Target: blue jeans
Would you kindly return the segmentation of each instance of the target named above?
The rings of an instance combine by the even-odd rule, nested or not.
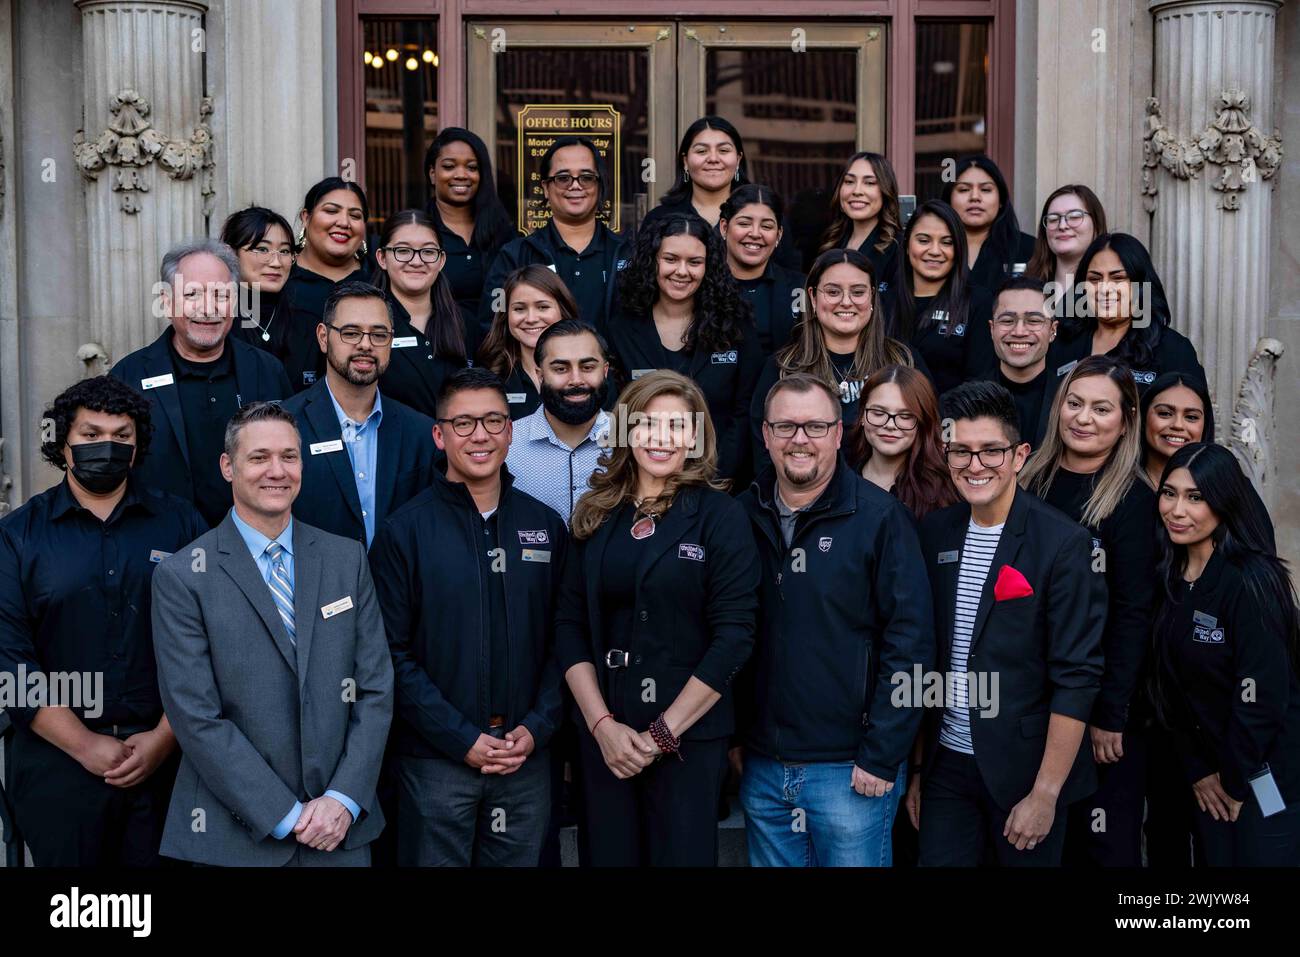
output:
[[[900,765],[892,791],[881,797],[864,797],[851,788],[853,761],[786,764],[746,750],[740,796],[746,819],[746,835],[751,866],[887,867],[892,865],[892,827],[898,806],[906,787],[906,763]]]

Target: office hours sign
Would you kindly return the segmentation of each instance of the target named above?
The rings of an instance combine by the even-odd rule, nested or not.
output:
[[[600,153],[606,185],[605,200],[597,208],[598,219],[617,233],[620,227],[621,173],[621,114],[610,104],[530,104],[522,106],[517,116],[518,154],[517,180],[520,184],[517,217],[522,232],[530,233],[546,225],[551,215],[543,191],[541,161],[547,150],[562,136],[582,136],[592,141]]]

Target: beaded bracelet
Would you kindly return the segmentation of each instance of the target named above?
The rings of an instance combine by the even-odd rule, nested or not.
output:
[[[665,721],[662,712],[650,725],[648,730],[656,745],[665,753],[673,753],[677,755],[679,760],[684,760],[680,752],[680,740],[672,734]]]

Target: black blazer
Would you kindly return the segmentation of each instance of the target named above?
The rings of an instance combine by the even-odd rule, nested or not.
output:
[[[803,293],[805,277],[802,273],[784,267],[770,260],[763,274],[757,282],[762,286],[762,296],[745,294],[742,280],[735,280],[742,288],[742,297],[750,302],[765,355],[770,355],[784,347],[791,341],[795,327],[802,317],[801,307],[804,297],[795,293]]]
[[[346,448],[325,452],[312,452],[313,444],[341,439],[341,429],[324,379],[288,400],[283,405],[297,419],[302,441],[303,472],[301,491],[293,506],[294,516],[315,527],[366,544],[364,519]],[[382,394],[382,414],[378,431],[374,528],[376,532],[386,517],[425,488],[431,481],[437,449],[432,436],[433,420]]]
[[[716,739],[732,734],[735,722],[731,681],[749,657],[754,644],[760,568],[749,520],[742,505],[722,491],[692,485],[680,491],[674,504],[660,520],[638,567],[634,634],[611,634],[603,618],[599,590],[592,585],[602,578],[602,558],[615,524],[608,519],[591,538],[577,543],[574,559],[561,587],[557,611],[556,648],[562,674],[580,662],[593,662],[606,704],[622,723],[643,730],[674,701],[692,675],[723,696],[685,735],[686,740]],[[627,651],[633,656],[628,668],[607,668],[606,654],[612,649]],[[655,681],[654,701],[646,702],[640,692],[647,678]],[[621,684],[626,711],[615,710]]]
[[[1050,714],[1059,713],[1088,723],[1100,688],[1103,668],[1102,637],[1107,610],[1105,578],[1091,573],[1091,539],[1086,530],[1021,488],[1016,491],[977,610],[967,670],[998,676],[996,715],[985,716],[972,707],[969,726],[982,779],[1000,805],[1010,809],[1031,791],[1045,751]],[[933,594],[939,671],[949,671],[960,556],[971,516],[970,504],[963,502],[927,515],[920,525],[921,542]],[[1059,796],[1063,804],[1085,796],[1096,788],[1096,772],[1090,746],[1082,746]],[[1011,565],[1028,580],[1034,595],[995,602],[994,586],[1002,566]],[[943,708],[927,709],[925,724],[925,774],[937,751]]]
[[[144,388],[143,381],[166,375],[174,377],[175,371],[169,346],[175,330],[169,328],[149,345],[123,358],[111,370],[109,374],[141,392],[149,403],[154,431],[149,451],[133,468],[135,476],[142,485],[193,500],[193,478],[178,387],[173,383]],[[228,335],[225,346],[232,351],[239,407],[258,400],[282,400],[292,393],[283,365],[272,354]]]

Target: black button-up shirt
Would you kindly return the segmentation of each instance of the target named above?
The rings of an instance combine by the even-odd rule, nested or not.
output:
[[[65,481],[37,495],[0,521],[0,676],[16,682],[20,666],[27,672],[103,674],[102,699],[81,702],[85,723],[93,729],[118,724],[153,725],[164,711],[158,690],[151,627],[151,577],[156,564],[170,553],[182,551],[208,527],[190,504],[177,497],[139,487],[132,478],[121,502],[104,522],[78,503]],[[7,707],[14,724],[26,728],[35,716],[37,707]],[[70,705],[76,701],[58,700],[55,704]]]
[[[224,448],[225,427],[240,405],[231,348],[225,348],[218,359],[208,362],[196,362],[180,357],[169,339],[169,349],[175,373],[193,482],[193,502],[211,527],[215,527],[232,505],[231,485],[221,476],[219,460]]]

